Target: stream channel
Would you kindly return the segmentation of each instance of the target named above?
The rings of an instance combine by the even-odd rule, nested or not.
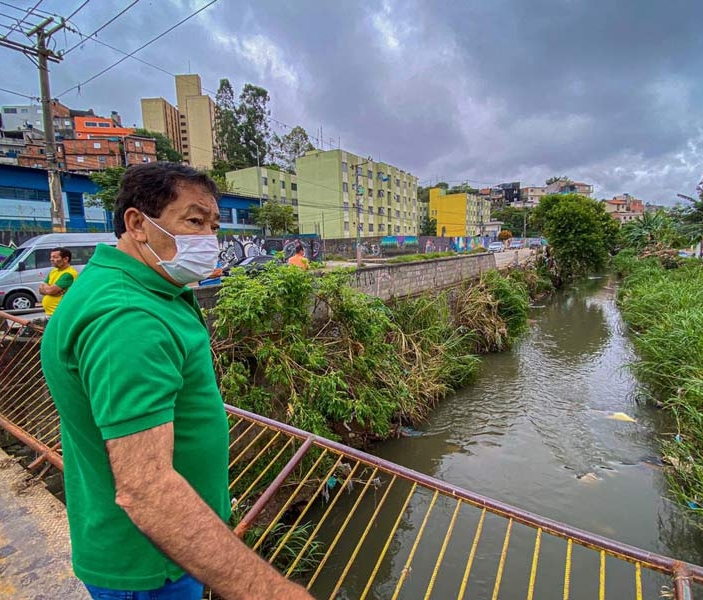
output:
[[[639,402],[638,383],[625,366],[636,358],[615,302],[617,280],[607,275],[581,281],[530,310],[530,329],[512,351],[485,356],[478,381],[441,402],[417,435],[393,440],[374,447],[373,452],[384,458],[461,487],[571,525],[648,550],[703,565],[703,537],[667,497],[666,484],[659,462],[658,433],[671,432],[673,425],[667,415],[644,402]],[[547,586],[534,596],[562,598],[564,557],[550,565],[540,561],[540,573]],[[375,583],[372,598],[390,598],[401,566],[391,565]],[[609,574],[607,598],[635,598],[631,580],[619,582],[617,571]],[[588,583],[589,592],[572,586],[571,598],[597,598],[598,570]],[[466,597],[491,597],[496,563],[486,570],[484,588]],[[357,598],[365,581],[350,578],[338,598]],[[411,544],[419,524],[416,519],[406,518],[400,545]],[[372,566],[382,548],[367,546],[357,560]],[[444,589],[439,577],[432,598],[457,598],[456,587]],[[402,589],[401,598],[424,598],[424,591],[408,583]],[[667,580],[657,575],[649,590],[656,589],[655,596]],[[637,422],[612,419],[613,413],[625,413]],[[506,590],[501,589],[500,598],[525,597]],[[431,570],[433,565],[420,562],[412,570]],[[451,568],[463,570],[466,558]],[[532,545],[525,545],[525,551],[531,559]],[[445,531],[437,531],[438,546]],[[502,544],[502,531],[494,543]],[[471,539],[473,530],[462,534]]]

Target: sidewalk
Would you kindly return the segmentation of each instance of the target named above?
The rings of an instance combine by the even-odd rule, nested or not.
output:
[[[0,600],[88,600],[89,596],[81,583],[73,575],[70,558],[70,542],[64,505],[47,490],[41,481],[32,479],[30,474],[0,449]]]

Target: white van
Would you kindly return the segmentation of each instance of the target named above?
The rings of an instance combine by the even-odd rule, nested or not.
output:
[[[31,238],[15,250],[0,266],[0,307],[9,310],[32,309],[40,299],[39,286],[46,278],[51,269],[50,254],[53,248],[64,247],[70,250],[72,254],[71,265],[80,272],[94,252],[98,243],[105,243],[114,246],[118,243],[114,233],[53,233]]]

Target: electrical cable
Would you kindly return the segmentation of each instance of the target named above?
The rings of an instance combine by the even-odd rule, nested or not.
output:
[[[39,100],[39,98],[35,96],[32,96],[17,92],[3,88],[0,88],[0,91],[15,95],[26,98],[32,100]]]
[[[67,17],[64,20],[69,21],[89,3],[92,0],[84,0],[84,2],[75,10]]]
[[[15,30],[24,32],[21,30],[21,26],[37,7],[41,4],[43,0],[38,0],[34,7],[28,10],[26,10],[25,14],[22,19],[18,20],[16,25],[5,35],[5,37],[9,36]],[[12,8],[17,8],[16,6]]]
[[[94,37],[96,35],[138,3],[141,0],[133,0],[129,5],[94,31],[88,36],[82,37],[81,41],[70,48],[63,53],[63,57],[67,55],[71,52],[91,39],[96,42],[100,43],[120,52],[123,51],[108,45]],[[139,61],[136,57],[132,57]]]
[[[76,89],[79,89],[102,75],[123,62],[128,58],[152,44],[195,16],[217,2],[219,0],[211,0],[208,3],[160,34],[127,55],[88,79],[74,86],[59,94],[59,98]]]

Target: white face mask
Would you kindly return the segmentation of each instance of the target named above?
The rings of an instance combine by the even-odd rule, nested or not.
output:
[[[176,254],[171,260],[165,261],[160,258],[147,242],[146,245],[158,260],[158,263],[173,280],[183,285],[204,279],[210,275],[216,267],[220,251],[217,235],[173,235],[154,222],[150,217],[143,213],[147,220],[176,241]]]

